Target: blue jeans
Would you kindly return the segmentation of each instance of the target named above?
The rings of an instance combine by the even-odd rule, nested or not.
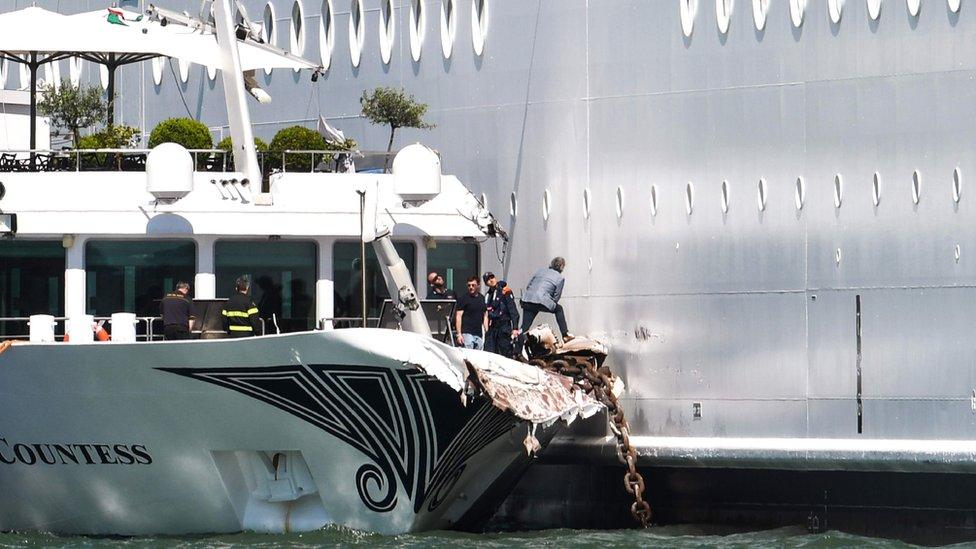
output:
[[[463,347],[471,349],[483,349],[484,342],[483,337],[471,334],[464,333],[462,335]]]

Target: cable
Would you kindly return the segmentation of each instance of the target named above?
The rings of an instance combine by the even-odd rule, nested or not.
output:
[[[173,60],[174,59],[170,58],[168,64],[182,102],[186,110],[188,117],[192,119],[195,119],[191,112],[189,108],[181,87],[179,79],[173,66]]]

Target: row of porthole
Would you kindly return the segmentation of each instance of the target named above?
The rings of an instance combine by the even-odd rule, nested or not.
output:
[[[835,174],[833,181],[833,198],[835,208],[840,209],[844,199],[844,180],[842,174]],[[961,169],[957,167],[952,172],[951,197],[954,203],[960,203],[962,191],[962,176]],[[795,208],[799,211],[803,209],[806,199],[806,186],[803,177],[798,177],[795,182],[794,199]],[[761,212],[766,209],[768,198],[768,184],[764,178],[760,178],[757,187],[757,209]],[[911,196],[913,202],[916,206],[921,199],[922,176],[917,169],[912,175]],[[872,202],[875,207],[880,206],[882,189],[881,173],[875,172],[872,177]],[[690,216],[695,210],[695,183],[688,182],[685,189],[685,211]],[[730,197],[731,187],[728,180],[723,180],[721,186],[721,211],[728,214],[730,207]],[[542,210],[543,221],[549,221],[552,209],[552,193],[547,189],[543,191]],[[615,194],[615,208],[617,217],[622,218],[625,204],[623,187],[617,186]],[[591,214],[592,196],[590,189],[586,188],[583,192],[583,219],[589,219]],[[658,212],[658,190],[656,185],[651,185],[650,194],[650,216],[656,216]],[[509,212],[512,217],[518,216],[518,203],[516,193],[510,195]],[[486,197],[482,194],[482,200],[485,204]]]
[[[694,27],[694,23],[698,10],[699,0],[678,0],[682,31],[686,37],[691,37]],[[715,7],[718,30],[724,35],[729,32],[735,0],[715,0]],[[760,31],[764,30],[771,0],[751,0],[753,17],[755,28]],[[790,17],[794,27],[799,28],[803,23],[808,0],[789,0]],[[839,24],[842,18],[845,5],[847,0],[826,0],[827,14],[833,24]],[[870,18],[876,21],[880,18],[883,0],[865,0]],[[921,13],[922,0],[906,0],[906,7],[910,15],[917,18]],[[947,8],[953,13],[958,13],[961,8],[961,0],[946,0]]]
[[[323,0],[318,24],[320,61],[325,70],[330,67],[335,44],[335,13],[333,0]],[[355,67],[359,66],[366,39],[364,0],[350,0],[349,41],[350,60]],[[427,28],[427,15],[424,0],[410,0],[409,17],[409,41],[412,58],[419,63]],[[395,40],[396,24],[393,0],[380,0],[379,40],[382,60],[384,64],[390,63]],[[458,0],[441,0],[440,20],[441,48],[445,60],[452,56],[458,21]],[[488,31],[488,0],[472,0],[471,21],[473,47],[477,56],[483,53]],[[292,5],[289,29],[289,44],[291,53],[301,56],[305,51],[304,6],[302,0],[295,0]],[[272,45],[277,45],[277,35],[275,27],[276,11],[273,2],[267,2],[263,13],[262,22],[266,40]]]

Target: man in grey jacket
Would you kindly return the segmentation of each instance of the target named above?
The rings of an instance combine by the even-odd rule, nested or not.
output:
[[[522,297],[521,302],[523,313],[521,328],[523,334],[530,328],[538,313],[545,312],[554,314],[564,342],[570,340],[574,337],[569,333],[563,309],[559,303],[565,282],[562,272],[565,266],[565,260],[561,257],[555,257],[551,262],[549,268],[540,269],[532,277]]]

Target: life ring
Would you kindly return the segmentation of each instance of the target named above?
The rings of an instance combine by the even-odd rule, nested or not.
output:
[[[95,324],[93,328],[96,341],[109,341],[111,338],[109,333],[105,330],[102,322]]]

